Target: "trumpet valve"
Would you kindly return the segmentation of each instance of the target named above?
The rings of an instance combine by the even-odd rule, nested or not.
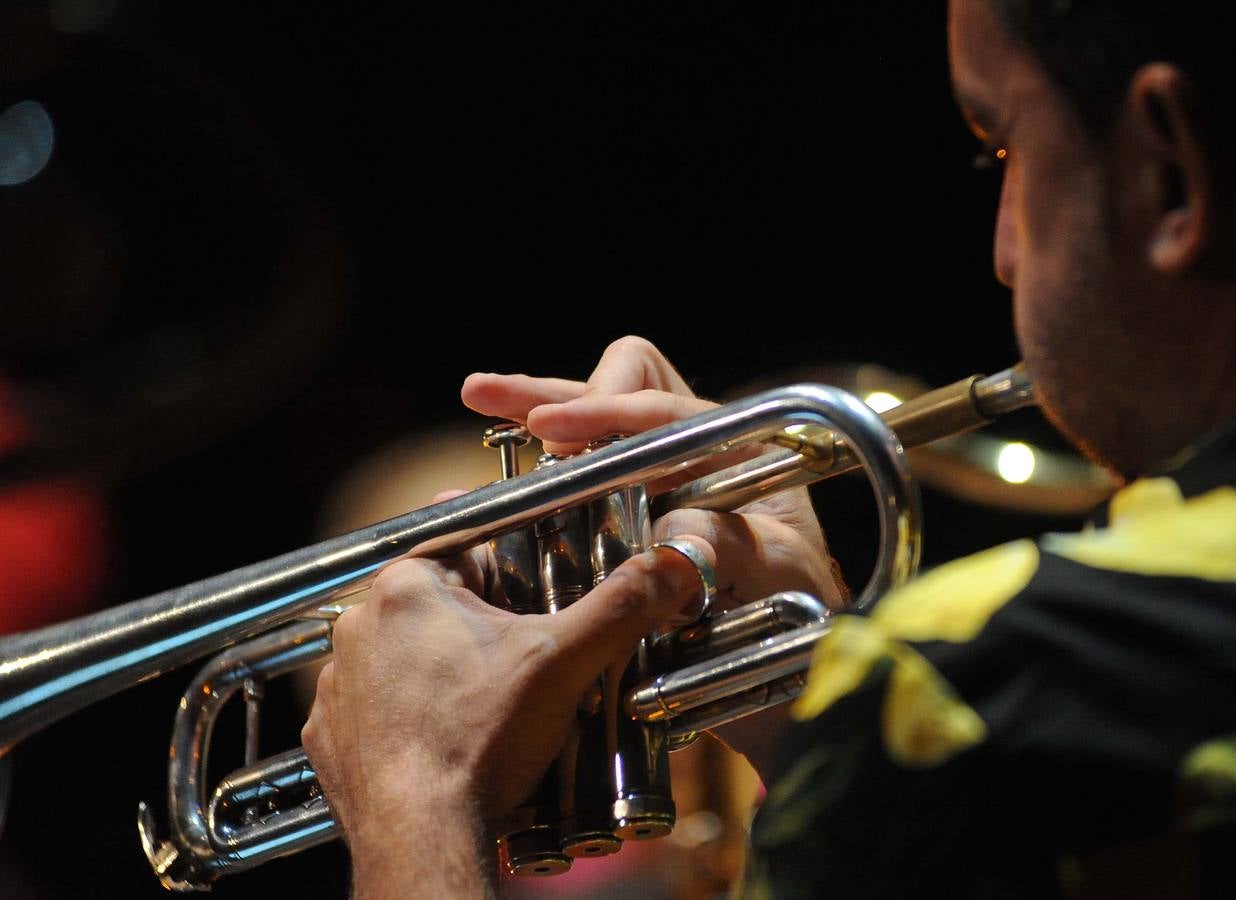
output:
[[[616,835],[624,840],[645,840],[663,837],[671,833],[675,824],[676,812],[673,800],[663,793],[647,794],[639,793],[616,801],[613,805],[613,813],[616,826],[614,830]]]
[[[525,877],[543,877],[563,874],[571,868],[572,859],[561,850],[561,841],[557,828],[547,825],[540,825],[506,834],[500,842],[504,857],[504,864],[510,874]]]
[[[525,426],[518,423],[506,423],[485,429],[482,440],[485,447],[500,449],[501,455],[502,479],[506,480],[519,474],[518,449],[529,442],[530,435]]]
[[[582,819],[568,820],[564,823],[564,831],[570,835],[562,840],[561,848],[564,854],[574,859],[589,858],[596,858],[616,853],[622,848],[622,840],[614,834],[609,816],[604,815],[591,822]]]

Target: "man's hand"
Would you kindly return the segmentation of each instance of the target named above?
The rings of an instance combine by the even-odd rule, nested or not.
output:
[[[515,615],[487,604],[478,594],[486,580],[487,556],[476,552],[448,562],[402,559],[381,571],[366,602],[343,613],[334,627],[334,659],[321,671],[316,700],[301,737],[353,853],[357,898],[405,897],[412,883],[423,896],[479,896],[488,893],[489,828],[528,796],[560,749],[581,698],[605,668],[624,666],[640,639],[698,596],[700,578],[692,565],[676,551],[654,549],[630,559],[590,593],[557,615]],[[711,560],[713,553],[704,541],[692,539]]]
[[[605,435],[637,433],[714,408],[717,404],[698,398],[665,357],[646,339],[628,336],[610,344],[587,382],[519,375],[473,374],[463,383],[463,403],[482,414],[524,422],[550,452],[572,452]],[[698,534],[716,549],[718,585],[717,608],[723,609],[760,599],[781,590],[801,590],[814,594],[834,610],[845,606],[845,593],[828,553],[825,541],[805,488],[774,494],[729,514],[687,509],[672,512],[653,524],[658,540],[680,533]],[[747,757],[763,777],[768,775],[785,710],[784,705],[774,711],[717,730],[718,736]],[[690,478],[729,464],[731,459],[690,470]],[[651,486],[654,492],[674,485],[663,481]]]

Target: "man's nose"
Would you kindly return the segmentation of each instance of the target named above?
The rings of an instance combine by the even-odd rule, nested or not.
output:
[[[1011,171],[1006,173],[1002,184],[995,228],[993,256],[995,273],[999,282],[1007,287],[1012,288],[1015,278],[1019,252],[1018,245],[1017,214],[1018,194],[1015,174]]]

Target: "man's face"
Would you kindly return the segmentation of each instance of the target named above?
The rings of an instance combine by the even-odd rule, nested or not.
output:
[[[1129,357],[1137,352],[1129,343],[1123,285],[1131,275],[1114,240],[1111,165],[1028,50],[1011,39],[987,0],[952,0],[949,19],[950,60],[955,93],[972,130],[1001,158],[1005,171],[995,232],[994,262],[998,279],[1013,290],[1014,320],[1018,341],[1047,415],[1080,446],[1123,469],[1126,463],[1117,449],[1130,439],[1129,426],[1114,409],[1102,387],[1128,377]]]

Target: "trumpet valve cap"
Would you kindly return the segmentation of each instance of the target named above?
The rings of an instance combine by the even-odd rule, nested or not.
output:
[[[673,830],[676,814],[673,800],[666,797],[655,795],[638,795],[614,802],[613,814],[616,825],[613,833],[623,840],[647,840],[667,836]]]
[[[556,828],[544,826],[536,826],[505,835],[501,841],[505,866],[510,874],[523,877],[544,877],[566,873],[571,867],[572,859],[561,851],[559,835]]]
[[[599,834],[575,836],[564,840],[562,846],[562,852],[573,859],[594,858],[610,855],[618,852],[622,846],[622,840],[610,833],[597,833]]]
[[[486,447],[499,449],[501,453],[501,470],[503,479],[509,479],[519,474],[518,448],[523,446],[529,442],[531,436],[525,426],[512,422],[490,427],[484,433],[482,442]]]
[[[526,427],[519,423],[510,422],[490,427],[485,430],[482,439],[484,446],[491,448],[497,448],[509,445],[516,447],[522,447],[530,441],[530,435]]]
[[[524,856],[517,859],[508,858],[507,869],[510,874],[521,877],[546,877],[563,874],[570,870],[572,863],[571,858],[557,852],[547,852],[547,853]]]

